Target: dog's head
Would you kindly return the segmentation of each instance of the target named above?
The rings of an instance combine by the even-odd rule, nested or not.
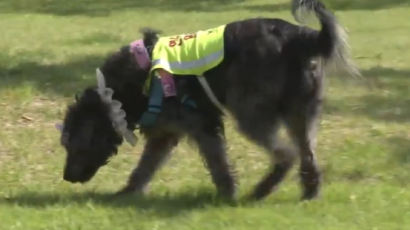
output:
[[[122,137],[117,133],[112,124],[109,114],[110,109],[108,104],[104,103],[95,89],[87,88],[80,97],[76,97],[76,102],[69,107],[62,127],[61,144],[66,148],[67,156],[64,172],[64,179],[71,182],[85,182],[91,179],[101,166],[105,165],[110,157],[117,153],[117,148],[122,142]]]
[[[106,164],[111,156],[116,155],[118,146],[122,143],[123,139],[114,128],[112,119],[110,117],[110,105],[103,100],[97,90],[92,88],[87,88],[80,97],[76,97],[76,102],[69,106],[62,127],[61,144],[66,148],[67,156],[64,172],[64,179],[71,182],[85,182],[89,180],[93,177],[100,167]],[[130,46],[125,46],[115,53],[109,56],[101,67],[106,86],[115,91],[112,99],[120,101],[122,105],[121,109],[126,112],[126,118],[128,129],[132,130],[136,128],[139,120],[147,107],[148,99],[142,92],[143,87],[148,75],[148,70],[139,66],[134,54],[130,50]],[[145,45],[152,47],[155,43],[157,39],[157,32],[153,30],[147,29],[143,32]]]

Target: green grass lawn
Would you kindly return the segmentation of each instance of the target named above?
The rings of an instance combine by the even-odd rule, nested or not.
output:
[[[277,191],[261,202],[248,202],[245,197],[269,167],[267,155],[236,132],[232,120],[226,120],[230,160],[236,169],[239,182],[239,194],[236,202],[224,202],[215,198],[215,190],[195,148],[188,143],[181,143],[169,161],[155,177],[146,196],[131,196],[113,199],[110,195],[123,185],[139,157],[142,147],[142,142],[135,149],[124,145],[110,164],[101,169],[92,181],[84,185],[70,184],[61,180],[65,156],[64,150],[59,146],[59,134],[53,126],[63,118],[67,104],[72,102],[74,94],[87,85],[95,83],[95,70],[109,53],[140,37],[138,29],[147,26],[155,27],[167,34],[194,31],[249,17],[278,17],[293,21],[287,0],[210,0],[206,1],[184,0],[71,0],[0,0],[0,230],[17,229],[25,230],[54,229],[92,230],[97,229],[173,229],[177,230],[190,229],[287,229],[314,229],[403,230],[410,229],[410,6],[408,0],[322,0],[333,10],[350,33],[353,56],[363,74],[363,79],[344,76],[328,76],[327,81],[325,106],[318,138],[318,156],[324,179],[321,197],[313,202],[301,202],[296,167]]]

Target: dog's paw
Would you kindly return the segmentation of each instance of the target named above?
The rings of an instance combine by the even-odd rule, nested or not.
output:
[[[142,195],[146,192],[144,190],[133,188],[135,187],[126,186],[125,187],[121,189],[115,193],[114,192],[114,196],[118,196],[131,195]]]
[[[301,201],[307,201],[319,199],[320,195],[319,190],[317,189],[315,190],[313,190],[305,191],[301,198]]]

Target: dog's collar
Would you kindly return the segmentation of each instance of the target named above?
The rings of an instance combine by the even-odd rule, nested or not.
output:
[[[151,63],[149,55],[146,47],[142,39],[134,41],[130,45],[130,52],[134,54],[138,66],[145,70],[149,70],[151,66]]]

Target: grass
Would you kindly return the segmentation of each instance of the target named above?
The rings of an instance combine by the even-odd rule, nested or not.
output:
[[[288,177],[279,190],[262,202],[248,202],[246,195],[267,169],[267,156],[237,133],[231,120],[227,120],[230,159],[238,174],[240,192],[236,202],[225,202],[215,198],[215,190],[196,150],[187,143],[182,143],[151,184],[151,190],[147,196],[132,196],[114,199],[110,194],[124,184],[141,151],[141,143],[136,148],[122,147],[120,154],[90,182],[84,185],[66,183],[61,179],[65,154],[58,141],[59,135],[53,125],[62,119],[67,104],[71,102],[74,94],[87,85],[95,83],[94,70],[110,52],[139,37],[138,29],[145,26],[153,26],[168,34],[199,30],[242,18],[262,16],[282,18],[292,20],[287,1],[247,0],[176,1],[108,0],[93,1],[87,0],[66,1],[60,0],[0,0],[0,120],[0,230],[17,229],[233,229],[333,229],[410,230],[410,56],[407,51],[410,44],[410,5],[405,0],[324,0],[350,31],[354,58],[363,73],[363,79],[330,76],[327,80],[326,101],[318,139],[318,153],[319,163],[324,173],[324,182],[321,198],[312,202],[301,202],[296,168]]]

